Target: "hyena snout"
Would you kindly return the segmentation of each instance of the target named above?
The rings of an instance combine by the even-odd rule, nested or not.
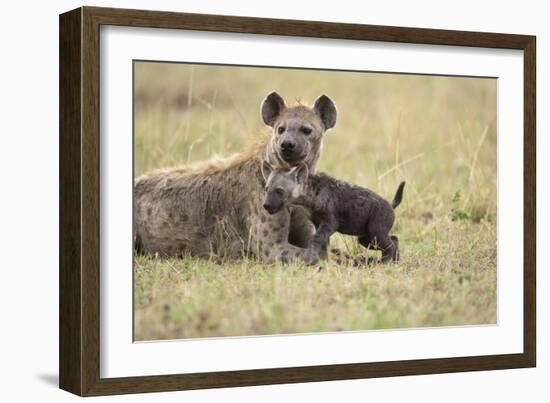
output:
[[[277,213],[281,210],[284,205],[283,197],[275,191],[268,191],[264,200],[263,207],[268,213],[272,215]]]
[[[299,136],[287,129],[288,133],[284,133],[281,137],[279,143],[279,147],[281,155],[286,162],[291,163],[295,162],[299,162],[304,159],[307,155],[309,149],[306,140],[299,137]]]
[[[296,145],[295,142],[294,142],[290,140],[286,140],[281,143],[281,149],[283,152],[289,152],[293,151]]]
[[[266,199],[266,200],[263,204],[263,208],[271,215],[275,214],[280,211],[284,203],[273,200]]]
[[[274,214],[275,210],[275,207],[270,204],[271,203],[265,202],[264,201],[263,207],[268,213],[273,214]]]

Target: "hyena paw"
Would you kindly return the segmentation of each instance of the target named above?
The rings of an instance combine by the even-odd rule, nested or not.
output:
[[[317,249],[313,248],[308,248],[305,253],[303,261],[308,265],[315,265],[319,260],[319,252]]]

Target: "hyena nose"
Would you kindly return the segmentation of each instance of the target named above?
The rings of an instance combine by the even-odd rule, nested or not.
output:
[[[281,149],[284,151],[289,151],[294,149],[295,147],[295,143],[289,140],[286,140],[281,143]]]
[[[270,209],[270,206],[267,202],[263,204],[263,208],[267,210]]]

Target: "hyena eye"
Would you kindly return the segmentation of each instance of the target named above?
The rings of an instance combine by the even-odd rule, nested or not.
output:
[[[305,135],[307,135],[311,134],[312,130],[311,128],[307,127],[302,127],[301,130]]]
[[[278,133],[281,134],[285,131],[285,127],[283,126],[279,126],[278,129]]]
[[[282,195],[284,194],[284,190],[282,188],[279,188],[275,189],[275,191],[278,195]]]

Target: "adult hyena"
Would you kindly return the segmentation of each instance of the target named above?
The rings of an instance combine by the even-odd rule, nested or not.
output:
[[[288,107],[280,94],[272,92],[264,100],[261,107],[261,115],[264,122],[272,128],[271,135],[260,138],[246,150],[224,160],[208,161],[175,168],[159,170],[138,178],[135,183],[135,232],[136,246],[146,253],[158,253],[164,256],[179,256],[185,254],[200,256],[241,257],[250,253],[267,262],[286,261],[307,256],[305,246],[314,233],[313,224],[308,220],[304,209],[285,209],[277,214],[268,215],[262,207],[265,183],[261,171],[262,161],[266,160],[273,166],[288,170],[304,162],[313,172],[321,153],[324,132],[333,127],[336,121],[336,108],[331,99],[325,95],[321,95],[311,108],[303,105]]]

